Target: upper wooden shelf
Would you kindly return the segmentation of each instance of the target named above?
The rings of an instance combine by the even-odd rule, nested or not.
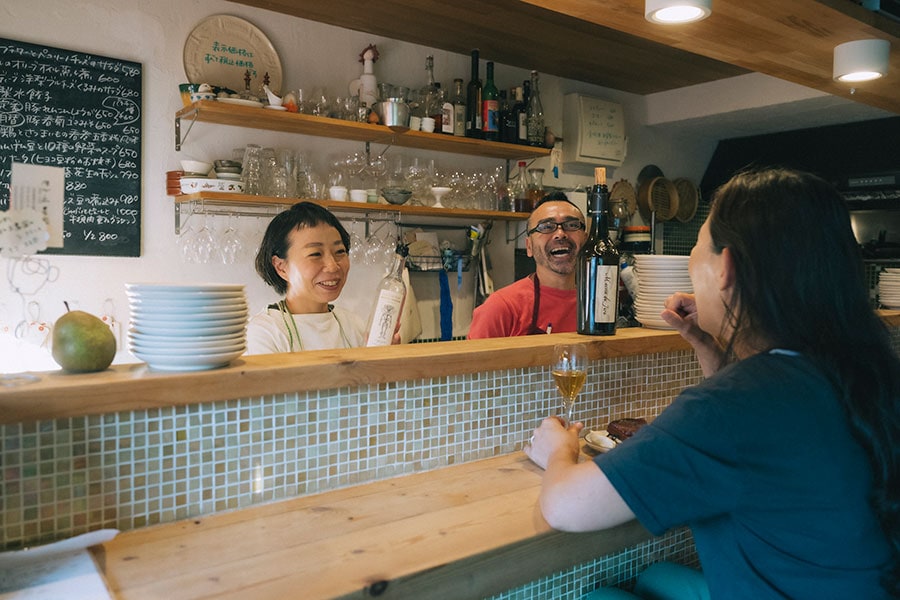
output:
[[[448,217],[472,220],[523,221],[527,219],[530,213],[517,213],[501,211],[448,208],[441,208],[407,205],[396,205],[376,203],[361,203],[345,201],[321,200],[294,198],[282,198],[222,192],[198,192],[174,197],[176,205],[190,203],[237,206],[258,207],[288,205],[306,200],[317,204],[337,213],[355,213],[397,215],[399,220],[405,217],[439,217],[443,219]]]
[[[203,122],[365,142],[369,142],[418,149],[510,160],[524,159],[549,156],[549,149],[473,139],[442,134],[424,132],[297,113],[292,113],[224,103],[213,100],[196,102],[176,113],[176,150],[180,150],[181,146],[189,131],[181,132],[181,120],[191,121],[189,128],[196,122]]]

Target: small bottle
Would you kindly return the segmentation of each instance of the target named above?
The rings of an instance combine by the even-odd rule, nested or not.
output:
[[[476,49],[472,51],[471,76],[467,86],[466,107],[466,137],[478,138],[482,138],[482,116],[481,112],[482,94],[482,85],[479,75],[479,50]]]
[[[454,80],[454,87],[452,99],[454,115],[453,116],[453,135],[461,137],[465,136],[466,132],[466,100],[464,90],[464,82],[460,77]]]
[[[425,86],[420,89],[420,101],[423,107],[423,117],[429,117],[435,120],[434,131],[441,132],[442,97],[439,85],[435,83],[433,72],[433,56],[430,55],[426,57],[426,71],[427,77]]]
[[[545,144],[545,132],[543,110],[540,96],[538,78],[538,72],[532,69],[531,74],[530,96],[527,107],[527,114],[526,121],[528,145],[532,146],[543,147]]]
[[[452,93],[442,93],[441,114],[442,117],[440,133],[447,135],[454,135],[455,121],[454,102],[453,100],[456,89],[447,91]]]
[[[368,333],[366,347],[390,345],[406,298],[407,290],[402,277],[409,248],[403,244],[397,244],[393,264],[389,272],[379,283],[377,300],[374,309],[369,318],[367,328]]]
[[[487,73],[482,95],[482,117],[483,139],[490,141],[499,141],[500,122],[499,115],[499,97],[498,90],[494,83],[494,63],[490,60],[487,64]]]
[[[532,168],[527,170],[528,176],[528,184],[527,188],[528,206],[523,208],[522,212],[531,212],[544,196],[543,180],[544,172],[544,168]]]
[[[528,186],[526,168],[526,161],[519,161],[517,177],[510,188],[509,195],[513,212],[531,212],[529,208]]]
[[[516,103],[514,107],[518,124],[517,139],[516,143],[523,145],[527,145],[528,141],[527,136],[527,103],[530,97],[530,81],[523,81],[523,85],[517,89]]]
[[[506,143],[516,143],[517,123],[515,114],[513,110],[513,106],[505,90],[500,92],[500,141]],[[512,96],[514,99],[514,90],[509,90],[513,92]]]
[[[619,272],[620,263],[618,250],[608,236],[607,209],[609,201],[609,193],[606,183],[606,169],[598,166],[595,170],[595,183],[590,192],[591,232],[579,253],[576,266],[577,310],[577,332],[581,334],[596,335],[615,335],[618,315]]]

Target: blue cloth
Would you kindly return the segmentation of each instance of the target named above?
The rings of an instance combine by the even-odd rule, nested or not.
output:
[[[451,340],[453,328],[452,321],[453,306],[447,273],[442,269],[439,273],[440,301],[440,318],[441,340],[446,341]]]
[[[658,418],[614,450],[594,459],[643,525],[657,535],[677,525],[690,525],[712,598],[745,599],[789,598],[796,599],[847,598],[888,599],[879,582],[881,571],[889,562],[890,549],[868,501],[873,477],[863,449],[849,434],[845,414],[827,377],[805,357],[763,354],[732,364],[699,385],[685,390]]]

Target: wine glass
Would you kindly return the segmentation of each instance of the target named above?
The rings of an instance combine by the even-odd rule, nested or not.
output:
[[[562,408],[563,412],[563,418],[567,427],[571,424],[574,413],[574,401],[584,383],[586,378],[587,358],[585,346],[580,344],[562,344],[554,347],[555,359],[552,369],[552,374],[563,400]]]

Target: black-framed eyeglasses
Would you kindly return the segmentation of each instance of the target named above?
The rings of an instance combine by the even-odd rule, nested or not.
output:
[[[527,231],[527,235],[530,235],[534,233],[548,234],[553,233],[559,228],[566,232],[572,232],[586,229],[585,228],[585,224],[581,220],[575,219],[569,219],[561,222],[547,221],[539,222],[535,227]]]

